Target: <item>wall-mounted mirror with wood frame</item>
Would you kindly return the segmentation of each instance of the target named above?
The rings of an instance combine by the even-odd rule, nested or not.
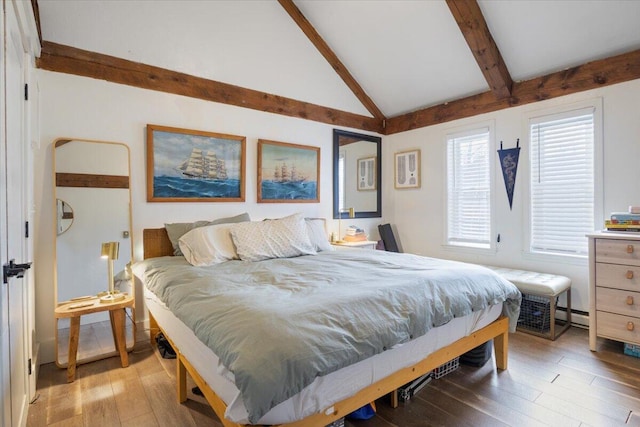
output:
[[[67,138],[61,138],[54,141],[53,149],[55,237],[55,275],[54,279],[56,308],[71,301],[83,302],[86,297],[94,297],[107,290],[109,285],[107,261],[101,257],[102,242],[119,242],[119,257],[112,262],[116,285],[123,292],[134,295],[125,269],[132,259],[132,239],[130,173],[130,154],[128,146],[121,143]],[[117,354],[114,343],[108,310],[81,316],[77,364]],[[56,363],[63,368],[68,361],[69,319],[56,317]],[[135,309],[133,303],[126,310],[126,339],[128,348],[133,348],[135,333]]]

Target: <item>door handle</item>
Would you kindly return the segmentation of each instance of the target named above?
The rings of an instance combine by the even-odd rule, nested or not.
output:
[[[16,264],[14,259],[11,259],[8,264],[3,265],[3,283],[8,283],[8,278],[13,277],[21,278],[24,277],[24,272],[31,267],[31,262],[19,264]]]

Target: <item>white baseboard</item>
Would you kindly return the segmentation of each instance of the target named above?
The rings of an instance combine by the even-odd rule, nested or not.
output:
[[[572,312],[571,317],[571,322],[573,326],[587,328],[589,327],[589,316],[580,313]],[[566,311],[556,310],[556,318],[562,320],[566,320]]]
[[[589,327],[589,316],[587,315],[580,314],[576,313],[572,313],[572,325],[580,327],[587,328]]]
[[[39,376],[40,360],[40,343],[36,342],[34,345],[31,363],[32,374],[34,379],[33,383],[30,382],[29,393],[29,402],[32,403],[38,396],[37,392],[37,387],[31,390],[32,384],[37,384],[38,374]]]

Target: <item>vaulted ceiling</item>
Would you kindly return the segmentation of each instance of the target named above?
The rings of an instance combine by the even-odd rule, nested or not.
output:
[[[299,0],[229,1],[147,0],[32,0],[41,25],[42,51],[38,64],[40,68],[90,77],[348,127],[388,134],[630,80],[640,78],[640,1],[448,0],[335,0],[331,1]]]

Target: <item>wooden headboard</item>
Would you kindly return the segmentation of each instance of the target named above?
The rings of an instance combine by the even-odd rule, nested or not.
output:
[[[173,247],[169,239],[165,228],[160,228],[156,229],[143,229],[143,259],[164,256],[173,256]]]

